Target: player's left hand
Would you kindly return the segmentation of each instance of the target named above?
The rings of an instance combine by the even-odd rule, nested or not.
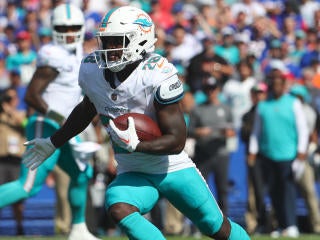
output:
[[[107,128],[107,130],[113,142],[114,142],[120,147],[125,149],[130,152],[134,152],[136,148],[140,141],[139,140],[136,132],[134,120],[132,117],[128,117],[128,128],[125,130],[121,130],[117,128],[112,120],[110,120],[109,125]]]
[[[25,143],[24,144],[25,146],[29,146],[32,148],[28,148],[26,152],[23,154],[22,159],[22,163],[26,165],[26,167],[31,169],[32,170],[36,169],[39,165],[43,163],[46,159],[52,155],[56,149],[56,148],[52,143],[50,139],[50,137],[46,138],[36,138],[32,140]]]

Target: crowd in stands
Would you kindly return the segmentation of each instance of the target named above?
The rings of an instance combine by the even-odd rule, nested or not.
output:
[[[316,116],[320,111],[320,34],[320,1],[312,0],[153,0],[98,0],[70,0],[83,9],[86,21],[86,31],[84,44],[85,54],[88,54],[97,48],[95,37],[95,30],[104,14],[113,7],[130,4],[141,8],[151,16],[156,26],[157,32],[156,52],[165,57],[174,64],[185,87],[185,96],[182,103],[187,125],[194,119],[196,110],[209,101],[208,82],[214,82],[211,87],[218,90],[216,97],[232,114],[232,122],[227,124],[229,129],[231,125],[239,141],[243,141],[239,134],[243,123],[243,116],[253,107],[252,96],[253,91],[267,92],[271,75],[276,69],[285,79],[285,88],[287,93],[302,94],[304,101],[314,109]],[[54,0],[0,0],[0,90],[12,87],[16,90],[20,100],[17,110],[30,112],[23,100],[26,88],[36,67],[37,51],[44,43],[51,41],[51,33],[50,18],[53,7],[64,1]],[[237,151],[237,145],[234,141],[234,134],[223,134],[222,140],[229,144],[227,150],[231,154]],[[319,214],[315,214],[312,231],[320,233],[320,223]],[[191,155],[198,154],[192,150],[196,142],[189,141],[186,146]],[[317,137],[309,152],[313,156],[318,144]],[[222,182],[221,193],[226,193],[228,185]],[[192,122],[192,132],[189,140],[197,137],[194,131],[194,122]],[[248,231],[255,232],[257,223],[256,221]],[[218,110],[214,114],[217,118],[225,113]],[[228,212],[227,203],[222,210]],[[221,201],[225,203],[225,196],[221,196]],[[225,128],[223,123],[216,128]],[[207,161],[212,161],[210,155]],[[316,123],[314,128],[320,127]],[[231,142],[236,146],[231,146]]]

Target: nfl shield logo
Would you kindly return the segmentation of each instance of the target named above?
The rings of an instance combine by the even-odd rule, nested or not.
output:
[[[112,92],[111,99],[114,101],[118,100],[117,99],[117,94],[113,93]]]

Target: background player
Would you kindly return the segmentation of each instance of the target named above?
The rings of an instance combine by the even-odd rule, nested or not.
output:
[[[113,218],[130,239],[148,240],[153,239],[165,239],[161,232],[142,215],[150,211],[159,199],[160,195],[165,197],[178,209],[194,222],[205,235],[215,239],[245,240],[250,238],[242,227],[226,218],[222,213],[217,204],[206,183],[192,161],[183,150],[186,139],[186,128],[183,116],[179,106],[179,101],[183,95],[183,87],[177,76],[175,67],[164,58],[153,53],[155,41],[154,25],[149,16],[141,10],[134,7],[126,6],[110,10],[104,17],[97,34],[101,49],[85,58],[80,66],[79,83],[86,96],[81,103],[76,106],[65,123],[55,134],[47,138],[38,138],[26,144],[31,147],[27,152],[23,163],[32,169],[36,169],[47,157],[54,153],[70,139],[84,130],[98,112],[112,139],[115,155],[118,165],[118,175],[108,188],[106,204]],[[128,118],[129,126],[127,130],[121,131],[115,127],[111,119],[128,112],[144,113],[157,121],[164,135],[152,141],[139,141],[132,118]]]
[[[52,18],[53,30],[53,43],[46,44],[38,51],[37,68],[28,87],[25,99],[28,104],[37,111],[30,117],[26,129],[26,133],[27,139],[32,139],[36,137],[45,137],[49,136],[59,128],[74,107],[81,101],[82,93],[77,81],[80,64],[83,54],[82,46],[84,35],[84,17],[82,12],[79,8],[69,4],[61,4],[54,9]],[[72,215],[72,225],[69,240],[97,240],[88,230],[85,223],[85,213],[88,181],[92,175],[92,169],[89,165],[79,161],[74,158],[72,146],[75,146],[69,142],[56,151],[43,165],[34,171],[30,171],[24,166],[22,166],[22,171],[18,180],[0,186],[0,208],[16,202],[34,195],[39,192],[47,177],[57,163],[70,176],[69,197]],[[78,141],[73,138],[72,141]]]

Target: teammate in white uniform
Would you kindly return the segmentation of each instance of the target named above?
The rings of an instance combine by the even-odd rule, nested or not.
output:
[[[53,42],[43,46],[38,52],[37,63],[37,68],[28,87],[25,99],[28,104],[36,110],[36,113],[29,118],[26,130],[27,139],[31,140],[36,137],[47,137],[53,134],[61,125],[71,112],[74,107],[82,100],[82,91],[78,83],[78,76],[80,65],[83,55],[82,45],[84,34],[84,19],[83,14],[79,8],[69,4],[62,4],[53,10]],[[57,163],[70,177],[69,198],[72,215],[72,226],[69,240],[98,240],[88,230],[85,223],[85,213],[88,182],[92,175],[92,167],[87,164],[82,170],[77,164],[72,151],[72,145],[68,143],[58,150],[41,166],[34,171],[30,171],[23,164],[21,174],[18,180],[5,184],[0,186],[0,208],[4,207],[17,201],[25,199],[38,193],[45,181],[49,173]]]
[[[155,41],[154,24],[148,15],[141,10],[130,6],[126,6],[111,10],[105,15],[97,32],[97,37],[100,44],[100,49],[85,58],[80,66],[79,83],[85,95],[84,99],[72,112],[63,126],[49,138],[38,138],[33,141],[33,148],[29,149],[24,160],[25,164],[32,169],[36,169],[44,160],[71,138],[85,129],[95,115],[99,114],[111,137],[118,166],[118,175],[108,188],[106,194],[106,206],[114,220],[130,239],[148,240],[152,239],[156,240],[165,239],[161,232],[142,215],[150,211],[161,196],[165,197],[178,209],[196,224],[204,234],[214,239],[245,240],[250,239],[243,228],[225,217],[218,206],[206,183],[191,160],[183,150],[186,139],[186,128],[183,116],[179,106],[179,101],[183,95],[183,87],[177,76],[175,67],[164,58],[153,53]],[[136,133],[133,118],[128,118],[129,125],[127,130],[121,131],[116,128],[112,120],[116,117],[129,112],[134,112],[146,114],[157,121],[162,132],[162,136],[154,140],[148,141],[140,141]]]

